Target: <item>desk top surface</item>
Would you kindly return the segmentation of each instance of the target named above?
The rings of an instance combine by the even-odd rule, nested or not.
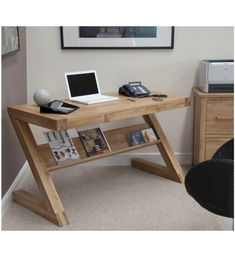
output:
[[[130,101],[127,97],[119,95],[119,100],[110,102],[88,105],[75,102],[71,103],[80,107],[81,108],[67,115],[57,114],[52,114],[40,113],[39,106],[32,104],[25,104],[8,107],[8,111],[12,118],[30,123],[53,130],[58,130],[67,129],[86,126],[99,123],[112,122],[110,121],[125,119],[168,110],[175,109],[190,105],[190,97],[184,96],[180,96],[168,95],[168,97],[161,101],[154,101],[152,97],[138,98],[130,98],[135,101]],[[67,101],[68,103],[72,102]]]

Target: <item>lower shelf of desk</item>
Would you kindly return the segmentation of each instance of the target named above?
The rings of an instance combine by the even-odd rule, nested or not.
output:
[[[134,125],[127,127],[111,130],[104,132],[107,141],[110,146],[111,150],[110,152],[103,153],[88,157],[81,142],[79,137],[73,138],[73,142],[77,149],[80,155],[80,159],[70,162],[63,164],[58,165],[55,160],[50,148],[48,144],[44,144],[39,146],[41,154],[49,171],[53,171],[57,170],[78,164],[84,163],[90,161],[107,157],[117,154],[143,148],[148,146],[155,145],[161,141],[159,140],[150,143],[146,143],[132,146],[131,147],[127,140],[127,134],[130,132],[136,131],[148,128],[150,127],[146,124],[141,124],[137,125]]]

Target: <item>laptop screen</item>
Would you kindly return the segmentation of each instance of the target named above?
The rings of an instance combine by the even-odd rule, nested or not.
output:
[[[96,94],[99,93],[97,84],[96,77],[94,72],[87,72],[89,73],[73,74],[69,74],[65,76],[67,76],[68,84],[70,91],[71,98],[72,97],[83,96],[92,94]]]

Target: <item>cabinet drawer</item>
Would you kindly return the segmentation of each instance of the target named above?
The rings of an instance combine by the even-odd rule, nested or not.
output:
[[[206,139],[205,148],[205,160],[207,160],[211,159],[214,154],[218,149],[221,146],[226,142],[232,138],[232,135],[231,138],[208,138]]]
[[[207,108],[206,129],[206,133],[209,134],[233,134],[233,101],[228,101],[208,101],[207,104]]]

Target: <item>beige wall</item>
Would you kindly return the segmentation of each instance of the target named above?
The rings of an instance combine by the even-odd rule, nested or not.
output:
[[[171,92],[177,94],[190,95],[192,87],[197,86],[198,82],[198,64],[201,59],[226,58],[233,58],[233,27],[175,27],[175,46],[173,50],[134,50],[61,50],[59,27],[27,27],[27,65],[28,87],[28,101],[33,102],[32,96],[35,90],[39,88],[44,88],[49,90],[53,99],[67,97],[66,87],[63,72],[96,69],[98,76],[102,92],[117,92],[119,86],[128,81],[141,80],[143,84],[152,90],[160,90],[166,92]],[[173,147],[175,152],[183,154],[192,152],[192,126],[193,110],[191,106],[190,108],[176,110],[159,114],[159,118],[166,133]],[[42,139],[40,130],[35,129],[39,142]]]
[[[20,46],[20,50],[10,53],[6,55],[2,56],[2,196],[6,193],[8,189],[11,185],[24,164],[26,159],[16,135],[14,129],[7,112],[7,107],[10,106],[27,102],[27,94],[26,61],[26,31],[25,27],[19,27]]]

